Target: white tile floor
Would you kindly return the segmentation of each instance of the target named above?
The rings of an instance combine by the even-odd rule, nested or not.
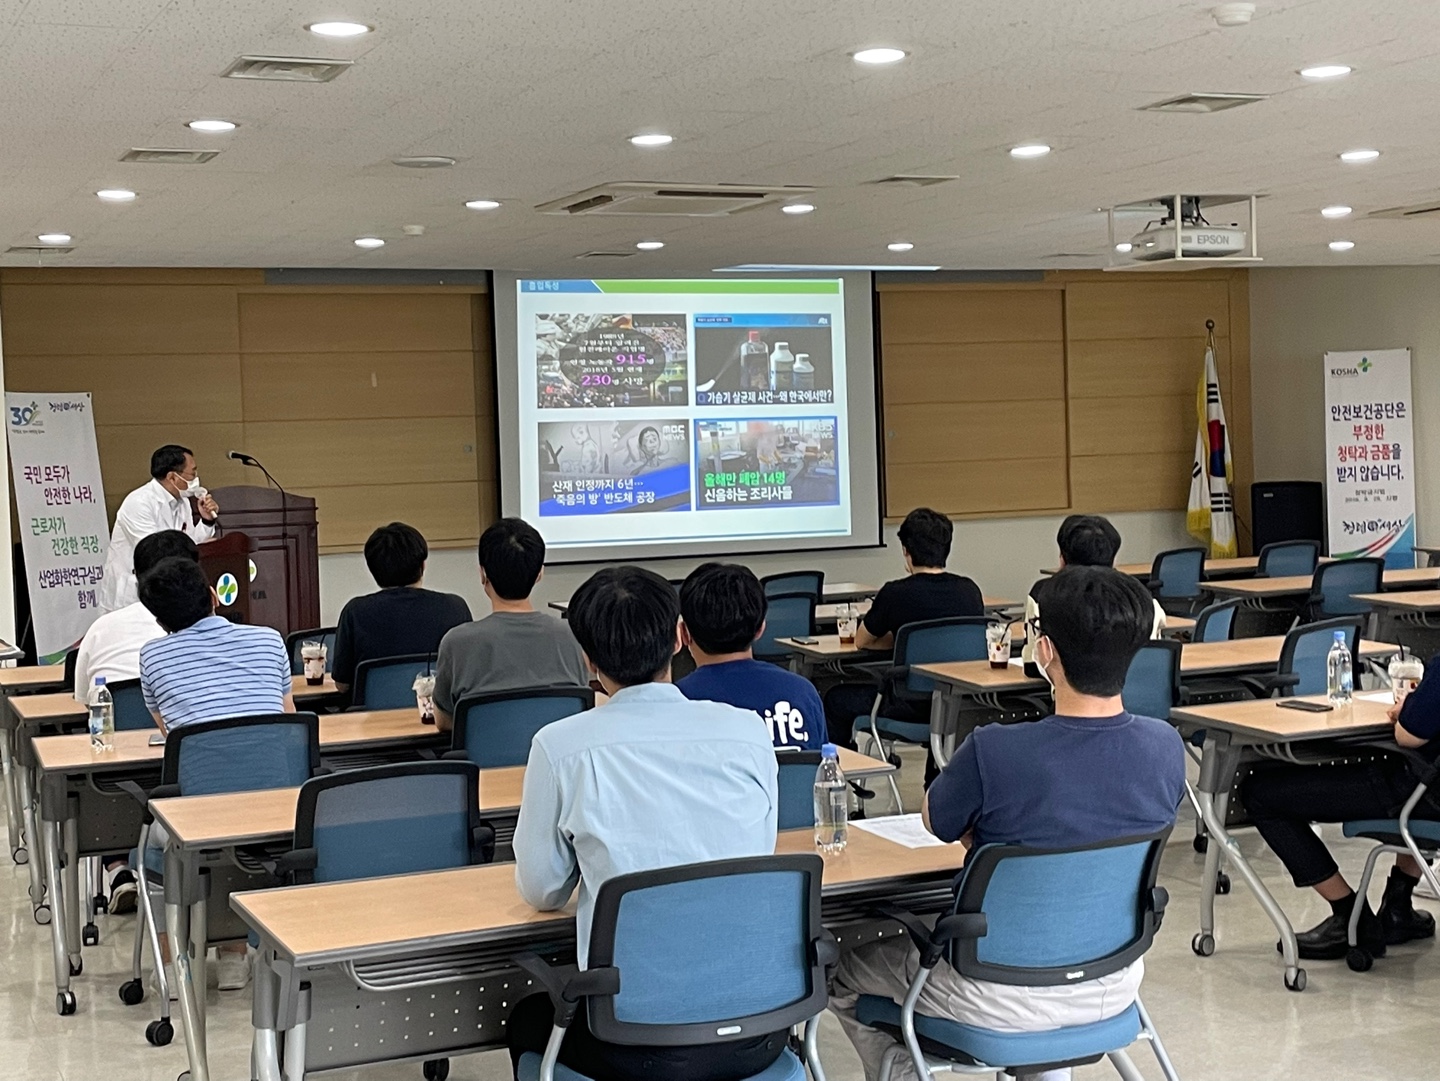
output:
[[[1189,817],[1178,826],[1163,867],[1162,882],[1171,892],[1170,912],[1148,960],[1143,996],[1184,1081],[1293,1081],[1343,1078],[1352,1081],[1440,1080],[1435,1004],[1440,1001],[1440,961],[1430,943],[1395,948],[1366,975],[1352,974],[1342,962],[1310,963],[1308,990],[1299,995],[1284,991],[1273,930],[1242,885],[1217,901],[1219,947],[1213,958],[1196,958],[1188,945],[1197,925],[1200,858],[1191,852]],[[127,977],[133,917],[102,918],[102,944],[85,950],[85,972],[73,983],[80,1003],[77,1015],[63,1019],[55,1014],[48,930],[34,924],[25,895],[26,873],[0,856],[0,935],[8,947],[0,987],[0,1079],[22,1081],[173,1081],[187,1066],[180,1037],[168,1048],[151,1048],[142,1037],[154,1003],[126,1008],[118,1000],[117,987]],[[216,1081],[241,1081],[248,1076],[249,993],[210,991],[210,1060]],[[1327,910],[1313,895],[1294,890],[1252,831],[1244,831],[1242,845],[1298,926],[1310,926]],[[827,1017],[821,1051],[831,1081],[860,1081],[859,1064],[837,1026]],[[502,1081],[509,1076],[508,1058],[501,1052],[454,1060],[450,1076],[457,1081]],[[419,1081],[417,1064],[332,1075],[355,1081]],[[1367,846],[1343,841],[1337,846],[1346,873],[1357,873]],[[1143,1045],[1132,1054],[1147,1079],[1160,1075]],[[1107,1066],[1097,1065],[1078,1071],[1080,1081],[1116,1076]],[[919,762],[906,760],[906,780],[920,776]]]

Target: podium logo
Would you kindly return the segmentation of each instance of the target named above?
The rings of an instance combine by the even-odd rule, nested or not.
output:
[[[238,582],[233,574],[226,572],[219,577],[216,584],[216,593],[222,605],[229,606],[235,602],[238,594]]]
[[[10,407],[12,427],[44,427],[40,415],[38,402],[33,401],[27,406],[14,406]]]

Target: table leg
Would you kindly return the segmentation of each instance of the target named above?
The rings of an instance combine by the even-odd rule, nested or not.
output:
[[[78,801],[67,799],[64,818],[61,824],[61,833],[64,849],[63,888],[54,899],[60,910],[53,913],[55,924],[61,923],[62,912],[71,973],[78,975],[83,967],[81,923],[82,912],[80,862],[78,851]]]
[[[21,829],[21,808],[16,787],[17,783],[12,758],[13,730],[7,727],[0,731],[0,766],[3,770],[4,793],[6,802],[8,835],[12,858],[17,865],[28,861],[29,854],[24,845]]]
[[[40,837],[35,810],[35,795],[33,787],[33,775],[30,768],[17,762],[15,766],[17,785],[17,794],[21,803],[21,811],[25,837],[33,844],[35,838]],[[28,869],[30,881],[29,894],[32,906],[36,913],[37,922],[48,922],[51,914],[47,908],[43,920],[39,911],[44,904],[46,886],[44,860],[28,860]]]
[[[269,953],[262,945],[255,955],[253,978],[252,1013],[252,1074],[256,1081],[281,1081],[277,1024],[279,984],[278,977],[269,963]]]
[[[302,984],[298,992],[298,1018],[294,1026],[286,1031],[284,1049],[284,1081],[304,1081],[304,1070],[307,1026],[310,1015],[310,989],[308,985]]]
[[[61,913],[56,913],[51,922],[52,956],[54,966],[57,1012],[63,1016],[75,1013],[75,998],[70,988],[70,961],[66,946],[64,920]],[[60,901],[62,871],[61,866],[61,827],[58,821],[46,821],[41,836],[44,859],[50,880],[53,900],[57,905]]]
[[[202,873],[197,891],[191,904],[189,929],[192,970],[197,990],[196,1002],[199,1026],[198,1033],[200,1040],[202,1057],[208,1053],[205,1044],[207,1028],[208,986],[208,901],[206,889],[208,882],[206,876]]]
[[[962,698],[961,693],[953,686],[937,683],[932,693],[930,723],[930,747],[938,768],[943,770],[948,762],[956,742],[955,738]]]
[[[178,996],[187,1047],[190,1081],[209,1081],[208,1065],[204,1051],[204,1038],[189,952],[190,932],[190,906],[185,903],[186,869],[173,843],[167,846],[165,857],[165,897],[166,921],[178,990]],[[198,992],[203,996],[205,988],[202,984]]]

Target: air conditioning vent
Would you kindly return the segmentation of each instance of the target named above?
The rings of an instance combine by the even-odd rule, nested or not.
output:
[[[766,186],[666,184],[643,182],[616,182],[599,185],[537,206],[541,213],[571,216],[655,216],[722,217],[770,203],[777,203],[801,195],[812,193],[816,189],[806,186]]]
[[[208,150],[175,149],[159,148],[133,148],[125,153],[119,160],[123,162],[177,165],[202,164],[208,162],[218,155],[218,151]]]
[[[929,187],[953,181],[960,178],[956,175],[897,174],[871,182],[876,185],[896,185],[918,187]]]
[[[21,245],[6,248],[5,254],[66,254],[71,253],[76,249],[72,246],[42,245]]]
[[[594,250],[582,253],[576,256],[577,259],[596,259],[629,258],[637,254],[635,251],[619,251]]]
[[[1226,93],[1190,93],[1139,107],[1139,111],[1150,111],[1166,113],[1186,113],[1199,114],[1219,112],[1266,100],[1267,95]]]
[[[289,57],[241,55],[221,74],[224,78],[314,83],[330,82],[354,64],[353,60],[298,57]]]
[[[1440,202],[1430,202],[1410,206],[1389,208],[1370,212],[1367,217],[1371,218],[1408,220],[1421,218],[1440,213]]]

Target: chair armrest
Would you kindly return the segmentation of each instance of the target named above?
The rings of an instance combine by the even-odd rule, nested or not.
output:
[[[1255,676],[1237,676],[1237,681],[1251,691],[1256,698],[1263,699],[1271,697],[1276,690],[1288,690],[1298,684],[1300,678],[1297,673],[1280,673],[1276,672]]]
[[[613,967],[580,970],[577,965],[553,966],[532,952],[515,956],[514,963],[541,984],[550,996],[555,1012],[554,1024],[560,1028],[568,1028],[577,1013],[580,1002],[589,995],[614,995],[620,992],[620,971]]]
[[[474,862],[487,864],[493,862],[496,844],[496,831],[489,823],[483,823],[472,829],[471,846],[471,853]]]
[[[463,749],[454,749],[443,752],[440,756],[440,759],[446,761],[463,761],[468,760],[468,753]]]
[[[1154,921],[1154,927],[1157,931],[1161,925],[1169,900],[1168,890],[1163,887],[1157,886],[1151,889],[1151,909]]]
[[[812,960],[820,965],[827,971],[837,964],[840,957],[839,945],[832,933],[822,927],[819,935],[811,942]]]
[[[1429,788],[1440,774],[1440,760],[1432,762],[1423,755],[1418,748],[1406,748],[1391,740],[1358,741],[1354,746],[1368,748],[1403,758],[1417,782]]]
[[[892,920],[898,923],[906,930],[913,944],[919,952],[922,966],[926,968],[933,968],[944,953],[943,945],[938,945],[932,941],[930,928],[916,915],[889,903],[875,906],[872,910],[873,914],[880,918]]]
[[[282,878],[288,878],[301,871],[314,871],[318,865],[318,851],[312,847],[303,849],[293,849],[282,854],[274,860],[262,859],[262,865],[266,865],[271,872]]]
[[[944,945],[955,939],[971,939],[985,937],[988,932],[988,921],[985,913],[956,913],[937,920],[931,940],[938,945]]]

